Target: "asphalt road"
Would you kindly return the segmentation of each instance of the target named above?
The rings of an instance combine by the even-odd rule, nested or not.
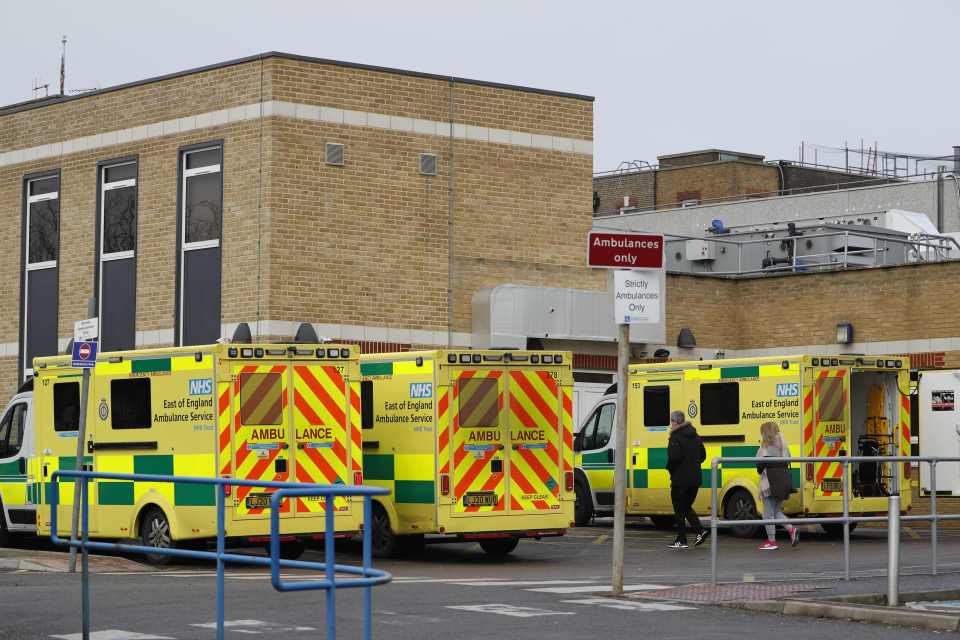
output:
[[[393,573],[393,583],[374,589],[374,638],[383,638],[560,638],[618,637],[642,633],[655,639],[751,637],[808,638],[826,634],[848,638],[895,638],[928,637],[929,632],[741,611],[653,597],[616,600],[602,596],[610,575],[610,524],[602,521],[592,528],[574,529],[565,538],[523,542],[511,558],[491,561],[474,545],[435,545],[414,557],[375,563]],[[214,638],[214,582],[212,565],[192,562],[157,571],[135,571],[93,575],[92,586],[94,640],[169,638],[177,639]],[[325,638],[326,613],[323,592],[275,593],[264,570],[241,566],[229,568],[226,585],[228,638]],[[0,639],[68,637],[80,631],[78,576],[50,573],[0,573]],[[720,537],[721,579],[734,582],[800,579],[832,591],[871,587],[869,579],[849,585],[835,581],[841,570],[842,545],[810,530],[804,532],[800,546],[769,553],[756,550],[758,541]],[[632,523],[628,529],[626,581],[637,593],[709,580],[708,545],[682,552],[666,549],[672,534],[643,523]],[[883,530],[867,530],[854,533],[853,567],[860,576],[882,575],[886,560],[886,542]],[[360,638],[361,592],[338,592],[337,615],[340,638]],[[929,557],[928,532],[913,528],[903,536],[904,573],[924,573]],[[941,533],[941,568],[960,573],[960,530]],[[340,544],[338,561],[348,563],[359,562],[358,544]],[[309,551],[306,559],[321,560],[320,551]],[[288,572],[291,580],[310,577],[300,572]]]

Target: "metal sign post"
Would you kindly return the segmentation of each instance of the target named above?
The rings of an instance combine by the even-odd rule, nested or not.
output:
[[[95,317],[92,326],[89,320],[76,323],[75,330],[75,340],[72,353],[72,367],[82,368],[82,384],[81,388],[76,453],[75,470],[79,471],[84,470],[84,447],[86,440],[86,421],[90,380],[90,370],[95,366],[98,346],[96,341],[80,341],[95,339],[97,330]],[[72,508],[71,541],[76,541],[78,537],[81,497],[81,479],[74,479],[74,496]],[[76,572],[77,550],[75,546],[71,546],[69,554],[69,572]]]
[[[631,326],[639,324],[642,341],[659,342],[664,340],[665,297],[664,262],[664,240],[663,235],[592,232],[588,234],[587,261],[590,267],[613,269],[612,285],[614,306],[614,321],[618,328],[618,348],[617,407],[615,415],[614,449],[614,523],[611,591],[616,596],[622,595],[624,587],[624,561],[627,476],[627,453],[630,446],[627,435],[628,370],[630,357],[630,342]]]

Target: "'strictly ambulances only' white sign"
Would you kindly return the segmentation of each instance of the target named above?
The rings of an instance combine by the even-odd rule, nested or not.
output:
[[[653,324],[660,322],[662,306],[662,292],[660,272],[656,270],[634,270],[632,271],[615,271],[614,276],[614,315],[616,324],[634,324],[638,323]]]

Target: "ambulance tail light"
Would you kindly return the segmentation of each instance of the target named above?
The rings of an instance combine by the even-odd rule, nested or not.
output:
[[[363,484],[363,471],[355,470],[353,474],[353,484],[358,486]]]
[[[806,472],[805,475],[807,482],[814,482],[814,473],[813,464],[808,464],[805,465]]]
[[[566,492],[570,492],[574,491],[574,473],[571,471],[566,471],[564,474],[564,486]]]
[[[223,491],[225,496],[230,496],[232,492],[231,485],[227,484],[223,485]],[[231,477],[229,476],[224,476],[225,479]]]
[[[440,479],[440,489],[441,495],[445,496],[450,494],[450,478],[449,474],[441,474]]]

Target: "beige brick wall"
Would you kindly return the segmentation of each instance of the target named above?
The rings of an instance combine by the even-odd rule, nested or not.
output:
[[[659,170],[656,177],[656,200],[657,208],[672,208],[679,204],[679,193],[700,191],[700,202],[752,193],[767,192],[776,192],[779,187],[779,176],[777,167],[748,162],[734,161],[722,161],[713,163]]]
[[[447,226],[451,160],[449,138],[271,116],[33,162],[0,167],[0,228],[12,249],[0,257],[0,293],[5,293],[9,312],[0,316],[0,343],[18,343],[18,325],[22,183],[24,174],[51,168],[61,169],[60,336],[70,336],[74,320],[86,315],[86,300],[93,290],[96,211],[96,162],[131,155],[138,156],[137,331],[171,330],[175,313],[178,150],[182,145],[224,140],[223,267],[222,322],[267,319],[443,331],[447,330]],[[587,155],[457,138],[453,151],[455,252],[454,331],[471,331],[470,300],[477,288],[510,282],[582,287],[598,286],[599,278],[585,267],[581,249],[590,224],[591,158]],[[449,81],[271,57],[0,116],[0,153],[269,99],[440,121],[450,118]],[[593,139],[591,101],[510,89],[455,83],[453,116],[458,123],[587,140]],[[323,164],[323,144],[331,140],[347,145],[345,167]],[[440,160],[437,177],[419,176],[418,153],[437,153]],[[0,393],[8,393],[15,384],[15,360],[0,360]]]

